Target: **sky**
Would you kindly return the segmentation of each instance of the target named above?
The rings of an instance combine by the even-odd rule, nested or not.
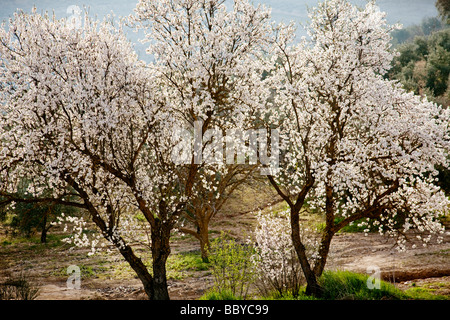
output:
[[[84,6],[90,7],[92,13],[102,16],[108,13],[112,10],[118,15],[126,15],[132,12],[138,0],[0,0],[0,20],[7,18],[18,8],[26,10],[30,10],[35,4],[38,9],[52,11],[53,9],[58,16],[64,16],[68,7],[76,5],[82,8]],[[434,4],[436,0],[378,0],[377,3],[383,11],[388,12],[388,21],[391,23],[402,22],[405,26],[421,22],[424,17],[436,16],[437,12]],[[317,0],[252,0],[256,3],[263,3],[273,8],[273,19],[283,21],[297,20],[306,21],[306,8],[317,5]],[[354,4],[363,6],[366,0],[349,0]]]
[[[22,9],[29,12],[33,6],[36,6],[39,12],[45,11],[54,12],[58,18],[68,17],[72,14],[71,7],[76,5],[80,8],[87,7],[91,15],[101,19],[112,11],[118,16],[125,16],[133,13],[137,0],[0,0],[0,21],[7,19],[18,9]],[[436,0],[378,0],[377,3],[382,11],[387,12],[387,19],[388,23],[401,23],[406,27],[415,24],[419,24],[425,17],[432,17],[437,15],[437,11],[434,4]],[[288,22],[292,20],[303,23],[307,23],[307,8],[315,6],[319,0],[253,0],[255,4],[260,3],[264,4],[272,8],[272,18],[278,22]],[[142,33],[136,34],[130,31],[128,34],[130,40],[136,43],[135,49],[140,57],[144,59],[145,53],[145,45],[138,43],[138,39],[143,37]],[[356,5],[363,6],[367,0],[350,0],[350,2]],[[302,29],[298,29],[299,36],[306,35]]]

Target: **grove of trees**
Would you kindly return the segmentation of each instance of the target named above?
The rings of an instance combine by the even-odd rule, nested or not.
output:
[[[357,222],[373,226],[397,239],[402,248],[411,229],[428,232],[438,237],[444,230],[438,218],[448,212],[450,202],[436,182],[439,170],[449,168],[450,118],[449,110],[404,87],[397,81],[386,79],[395,55],[391,47],[391,32],[398,27],[386,24],[385,16],[372,1],[361,9],[344,0],[325,0],[309,11],[308,38],[297,42],[295,25],[273,24],[268,7],[252,5],[248,0],[234,0],[230,5],[223,0],[139,0],[133,15],[123,22],[95,21],[85,14],[80,28],[48,14],[17,12],[0,30],[0,203],[7,211],[24,204],[71,207],[85,211],[101,236],[91,240],[77,227],[72,239],[76,245],[95,246],[100,239],[114,245],[139,278],[149,299],[169,299],[166,264],[171,251],[171,234],[178,228],[199,238],[205,261],[209,247],[208,223],[234,190],[264,165],[270,169],[266,179],[289,207],[289,223],[285,223],[294,249],[289,254],[297,259],[307,282],[306,294],[321,296],[317,280],[324,271],[333,236],[345,226]],[[250,163],[248,153],[245,163],[230,163],[216,154],[214,159],[197,155],[217,144],[217,137],[209,133],[276,129],[280,137],[280,158],[275,167],[270,164]],[[300,216],[310,207],[324,215],[325,223],[314,254],[310,253],[309,236],[301,231]],[[149,53],[155,58],[150,64],[140,61],[124,34],[122,22],[144,31]],[[448,31],[428,40],[427,46],[430,68],[445,64]],[[196,151],[181,163],[176,161],[181,139],[174,134],[177,129],[205,138],[193,141]],[[151,235],[146,241],[152,256],[151,271],[133,247],[142,227]],[[449,73],[427,71],[424,80],[432,85],[434,97],[445,93]],[[409,61],[393,68],[405,68],[419,60],[403,57]],[[258,139],[259,156],[268,143]],[[180,224],[189,221],[194,230]],[[244,149],[250,145],[236,141]],[[273,143],[270,152],[276,154]]]

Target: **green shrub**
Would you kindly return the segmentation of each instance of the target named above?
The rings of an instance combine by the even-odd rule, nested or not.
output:
[[[32,237],[35,232],[41,232],[40,241],[42,243],[47,243],[47,234],[52,225],[63,212],[68,215],[72,215],[79,211],[76,208],[53,203],[51,202],[44,203],[26,202],[18,202],[13,205],[4,206],[0,208],[0,221],[5,219],[6,216],[5,212],[8,213],[12,216],[9,225],[14,230],[14,234],[18,233],[28,238]],[[24,178],[19,185],[16,197],[28,200],[34,199],[32,195],[28,193],[27,189],[29,185],[29,181]],[[47,194],[51,194],[51,190],[46,190],[42,195],[44,198]]]
[[[209,259],[212,269],[212,273],[214,277],[214,287],[213,291],[220,292],[224,292],[229,291],[236,297],[246,298],[250,286],[254,280],[255,275],[254,266],[251,258],[254,252],[253,248],[247,245],[237,243],[234,239],[230,239],[224,234],[210,242]]]
[[[18,278],[9,277],[4,283],[0,283],[0,300],[33,300],[37,297],[39,293],[39,289],[33,286],[26,278],[22,273]]]

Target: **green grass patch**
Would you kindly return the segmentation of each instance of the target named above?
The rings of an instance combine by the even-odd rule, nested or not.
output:
[[[204,271],[209,269],[210,264],[202,261],[201,256],[199,251],[195,251],[191,252],[186,252],[175,254],[170,255],[167,261],[166,268],[167,266],[167,275],[168,279],[173,279],[182,280],[187,276],[187,272],[192,271]]]
[[[273,292],[267,296],[263,297],[260,297],[260,299],[265,300],[319,300],[313,296],[309,296],[305,294],[305,292],[306,286],[303,286],[299,291],[297,295],[293,295],[292,292],[284,292],[282,296],[280,293],[276,291]]]
[[[338,300],[344,299],[359,300],[383,300],[387,299],[391,300],[406,299],[408,298],[405,293],[388,282],[380,281],[380,287],[370,289],[368,285],[369,275],[362,274],[346,271],[325,271],[318,281],[320,286],[324,289],[323,299]]]
[[[171,255],[169,257],[167,263],[167,269],[174,271],[201,271],[208,270],[211,264],[203,262],[199,251],[190,251],[192,252],[187,252]]]
[[[101,273],[105,272],[108,268],[104,266],[77,265],[80,269],[80,275],[82,279],[98,277]],[[67,271],[68,267],[69,266],[65,266],[65,267],[58,268],[56,271],[52,272],[52,275],[55,276],[67,277],[68,275]]]
[[[43,247],[57,247],[67,245],[66,243],[61,240],[70,236],[62,234],[48,234],[46,239],[47,243],[41,243],[40,235],[34,235],[29,237],[23,236],[8,237],[8,238],[2,241],[2,245],[28,244],[30,249],[37,249],[42,246]]]
[[[305,286],[300,291],[297,297],[288,294],[281,296],[275,293],[262,299],[279,300],[392,300],[409,299],[410,297],[402,291],[391,284],[384,281],[380,281],[380,289],[374,288],[370,290],[367,283],[369,276],[364,274],[360,274],[347,271],[325,271],[322,276],[318,279],[318,283],[324,290],[323,295],[320,299],[305,294]]]
[[[166,266],[167,278],[174,280],[182,280],[188,276],[188,272],[192,272],[208,270],[211,264],[203,262],[199,251],[190,251],[192,252],[187,252],[172,254],[167,258]],[[131,276],[135,276],[134,272],[127,262],[123,262],[123,261],[114,266],[112,273],[113,276],[118,279],[124,279]],[[151,256],[143,260],[143,261],[149,272],[152,273],[152,261]]]
[[[425,287],[414,287],[408,289],[404,292],[408,298],[416,300],[449,300],[450,298],[449,296],[445,296],[436,294],[435,295],[436,289]]]
[[[212,289],[207,291],[204,295],[199,298],[199,300],[242,300],[242,297],[236,296],[235,296],[231,290],[227,289],[221,290]]]

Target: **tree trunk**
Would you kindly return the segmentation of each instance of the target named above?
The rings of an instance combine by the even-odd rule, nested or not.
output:
[[[151,300],[164,298],[167,299],[169,298],[167,291],[167,285],[165,281],[161,281],[161,274],[163,274],[163,279],[166,279],[165,266],[165,262],[170,251],[169,243],[170,227],[168,227],[169,234],[167,235],[165,244],[168,248],[167,256],[164,261],[164,265],[163,269],[159,268],[161,259],[158,260],[155,273],[158,277],[158,282],[155,281],[145,265],[140,258],[136,256],[129,245],[124,245],[124,241],[120,236],[115,238],[111,237],[110,230],[98,212],[95,206],[90,201],[89,195],[86,192],[70,175],[64,175],[64,180],[79,193],[84,202],[85,207],[91,215],[92,220],[102,232],[106,239],[113,242],[119,250],[122,255],[136,273],[138,277],[141,281],[144,287],[144,291]],[[158,239],[163,239],[162,237],[158,237],[158,230],[162,230],[159,220],[154,224],[152,224],[152,246],[153,260],[156,261],[154,253],[162,250],[153,249],[154,244],[156,246]],[[165,284],[165,290],[166,294],[162,294],[160,287],[162,282]],[[145,208],[143,200],[139,197],[139,205]],[[144,215],[148,214],[147,210],[143,210]],[[154,287],[158,287],[156,291]]]
[[[201,253],[201,257],[203,262],[209,262],[208,253],[210,247],[209,238],[208,222],[204,223],[202,223],[198,230],[200,245]]]
[[[127,245],[123,248],[118,249],[122,255],[136,273],[138,277],[141,281],[144,287],[145,292],[149,298],[149,299],[153,300],[155,296],[153,288],[153,279],[147,268],[144,264],[141,259],[136,256],[130,247]]]
[[[170,300],[169,296],[167,284],[166,263],[168,257],[170,253],[170,246],[169,242],[170,236],[170,227],[167,225],[158,221],[156,221],[157,228],[153,228],[151,238],[152,238],[151,251],[152,249],[153,271],[153,286],[154,294],[152,299],[157,300]]]
[[[48,229],[46,225],[47,225],[47,214],[44,214],[42,225],[42,228],[40,242],[42,243],[46,243],[46,241],[47,233]]]
[[[332,238],[334,234],[331,230],[326,230],[329,228],[326,228],[322,237],[321,242],[318,253],[319,257],[314,267],[314,272],[316,276],[316,277],[320,277],[322,275],[327,259],[331,242]]]
[[[46,243],[47,241],[46,242],[47,233],[48,229],[46,228],[44,228],[43,230],[42,228],[40,242],[42,243]]]
[[[316,263],[314,267],[314,272],[317,277],[320,277],[323,272],[326,263],[329,250],[332,238],[334,234],[333,228],[334,226],[334,206],[335,200],[333,194],[333,187],[329,184],[327,182],[325,187],[326,195],[325,211],[326,217],[326,224],[325,228],[323,232],[318,254],[319,258]],[[328,179],[331,180],[331,177]]]
[[[198,215],[196,222],[196,230],[189,229],[185,228],[180,228],[181,232],[189,234],[195,237],[199,241],[202,261],[208,263],[209,261],[209,252],[210,247],[209,234],[209,218]]]
[[[294,247],[297,253],[298,258],[303,272],[305,276],[307,282],[306,293],[308,295],[312,295],[319,298],[322,294],[323,290],[319,285],[317,281],[316,275],[312,269],[309,262],[306,254],[306,250],[302,242],[301,243],[299,220],[299,211],[294,208],[291,208],[291,226],[292,234],[291,234]]]
[[[153,283],[154,295],[152,300],[170,300],[167,284],[166,267],[166,263],[167,257],[161,255],[153,260],[153,277],[154,281]]]
[[[305,248],[301,240],[300,233],[299,213],[303,206],[308,193],[314,184],[314,179],[309,168],[309,163],[307,160],[306,165],[306,169],[308,173],[307,181],[298,195],[295,203],[292,202],[288,195],[285,194],[278,186],[273,177],[269,175],[268,178],[270,182],[277,192],[288,204],[290,208],[291,238],[299,260],[302,270],[307,282],[306,293],[308,295],[313,295],[320,298],[324,290],[318,284],[316,275],[312,269],[307,257]]]

